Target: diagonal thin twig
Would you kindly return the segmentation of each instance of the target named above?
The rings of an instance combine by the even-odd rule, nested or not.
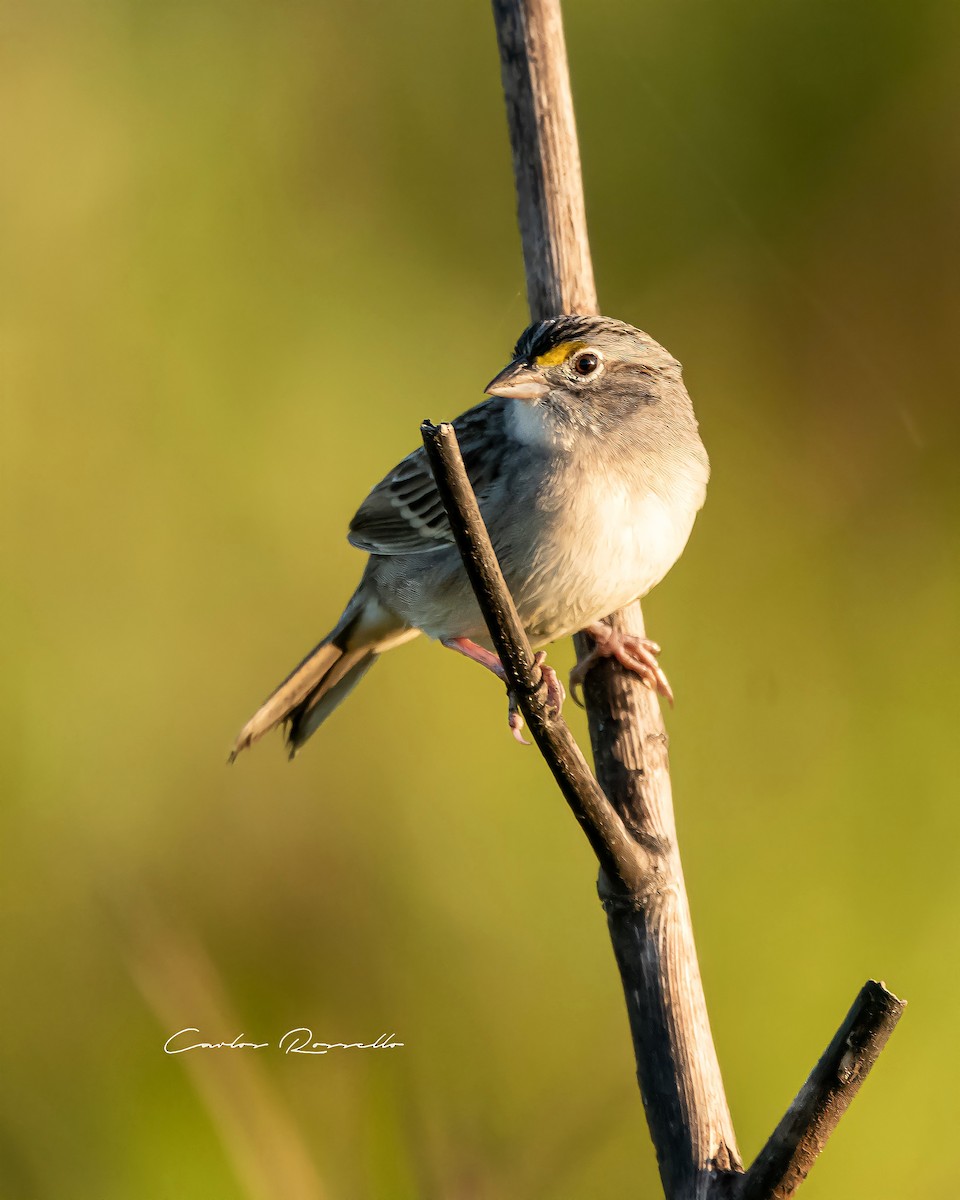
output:
[[[513,601],[509,594],[465,469],[453,425],[422,422],[421,432],[432,470],[468,574],[490,634],[519,707],[562,792],[607,874],[627,889],[639,887],[650,865],[638,861],[635,845],[619,817],[600,788],[564,720],[548,711],[543,694],[541,674]]]

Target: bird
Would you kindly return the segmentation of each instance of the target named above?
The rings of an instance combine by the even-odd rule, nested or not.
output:
[[[613,657],[672,703],[672,689],[658,662],[660,647],[648,638],[615,631],[604,618],[653,589],[680,557],[705,498],[709,461],[678,361],[648,334],[625,322],[602,316],[566,314],[533,322],[518,339],[510,362],[484,389],[489,397],[453,420],[464,463],[507,584],[532,645],[539,648],[578,631],[587,631],[594,647],[576,666],[569,679],[574,693],[597,660]],[[422,445],[401,461],[368,495],[349,524],[348,541],[369,555],[359,583],[334,627],[266,699],[238,734],[229,760],[281,724],[292,758],[384,653],[423,633],[505,678],[469,583]],[[559,711],[565,692],[539,652],[552,709]],[[512,704],[509,725],[520,741],[522,722]]]

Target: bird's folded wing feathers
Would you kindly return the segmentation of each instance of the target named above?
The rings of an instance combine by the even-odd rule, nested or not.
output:
[[[352,520],[348,535],[351,545],[371,553],[385,555],[427,553],[452,545],[454,539],[424,451],[421,447],[409,455],[374,488]],[[481,403],[455,420],[454,424],[468,476],[480,502],[499,477],[504,437],[503,401],[495,399]]]

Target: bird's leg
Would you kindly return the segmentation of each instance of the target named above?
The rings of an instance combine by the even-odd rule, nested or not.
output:
[[[577,695],[577,690],[582,688],[585,677],[592,667],[603,658],[613,657],[623,666],[637,674],[645,685],[669,701],[672,706],[674,699],[671,687],[657,660],[662,647],[648,639],[617,631],[605,622],[597,622],[586,627],[584,631],[595,641],[593,650],[579,661],[570,674],[570,690],[576,701],[582,705],[582,700]]]
[[[466,638],[441,639],[441,644],[480,664],[492,672],[503,682],[507,683],[506,673],[500,660],[496,655]],[[565,697],[565,690],[554,669],[546,665],[546,653],[540,650],[535,656],[535,665],[539,667],[547,692],[546,702],[559,716]],[[529,744],[522,736],[523,720],[518,707],[515,694],[508,687],[508,698],[509,702],[508,717],[510,729],[515,739],[522,744]]]

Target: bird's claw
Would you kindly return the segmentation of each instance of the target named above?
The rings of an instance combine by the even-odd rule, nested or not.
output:
[[[546,664],[546,651],[537,651],[533,664],[541,671],[541,682],[539,690],[545,689],[544,705],[549,715],[555,717],[560,715],[566,695],[565,689],[555,670]],[[508,709],[508,721],[511,732],[516,741],[523,745],[531,744],[521,736],[524,723],[515,695],[512,691],[508,691],[509,704]]]
[[[666,699],[673,707],[674,697],[669,682],[657,660],[662,648],[650,639],[620,632],[603,623],[590,627],[586,630],[594,640],[594,649],[576,664],[570,675],[570,691],[576,703],[583,707],[582,690],[584,681],[591,668],[601,659],[613,657],[624,667],[638,675],[645,686]]]
[[[522,736],[522,731],[524,727],[524,721],[518,707],[516,697],[513,692],[509,692],[508,723],[513,737],[520,745],[529,746],[531,743]]]

